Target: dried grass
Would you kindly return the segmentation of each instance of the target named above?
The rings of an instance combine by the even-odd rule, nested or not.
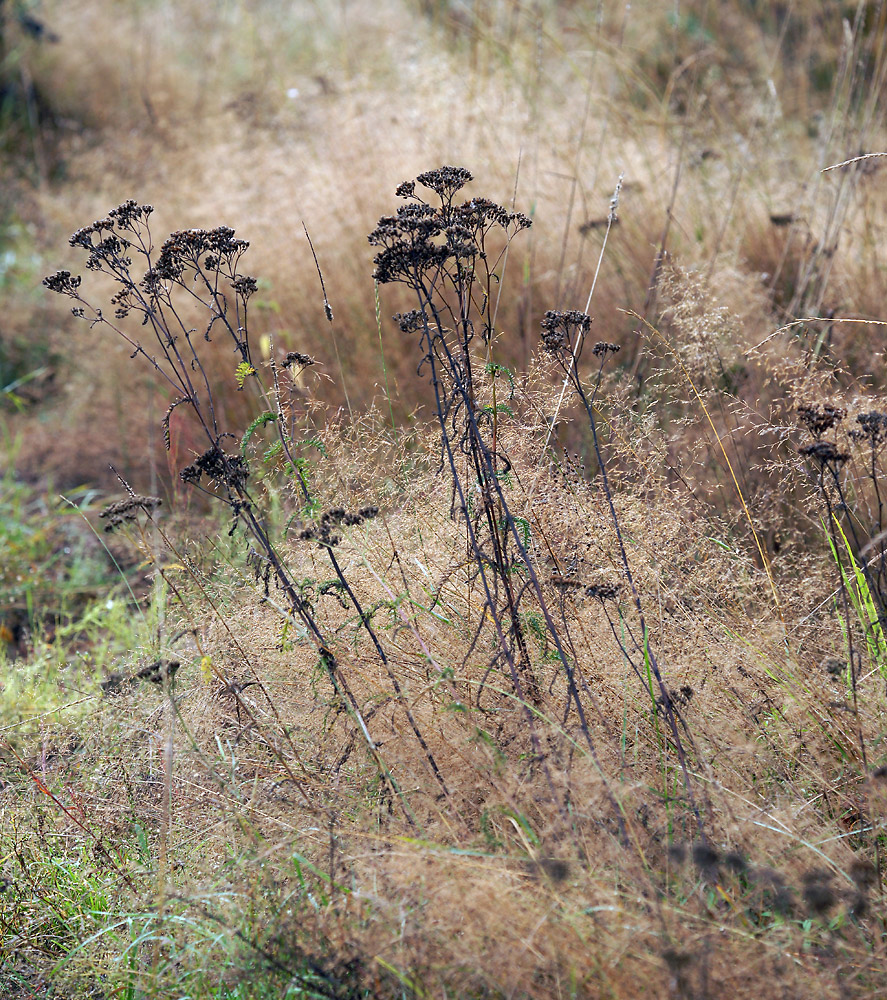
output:
[[[131,995],[260,996],[291,983],[322,996],[561,997],[880,996],[887,976],[882,912],[884,663],[838,594],[829,503],[860,528],[840,558],[856,567],[882,526],[877,483],[849,432],[881,403],[880,350],[853,319],[880,321],[883,202],[875,173],[818,170],[882,136],[857,83],[840,75],[849,51],[865,54],[871,83],[884,70],[876,8],[844,49],[817,5],[803,5],[782,23],[781,43],[758,35],[740,4],[719,5],[735,49],[716,53],[690,23],[668,35],[659,16],[607,11],[596,28],[578,5],[482,5],[467,29],[449,3],[297,8],[130,3],[46,4],[63,42],[36,67],[69,123],[54,152],[68,176],[39,190],[31,209],[47,245],[131,192],[157,204],[156,232],[226,223],[253,242],[249,267],[264,280],[251,307],[251,334],[321,361],[294,391],[306,425],[324,444],[310,453],[313,515],[294,492],[266,495],[290,575],[328,642],[336,667],[245,544],[169,482],[181,517],[134,537],[155,578],[155,615],[71,742],[62,723],[5,751],[3,876],[15,889],[0,909],[27,976],[55,961],[60,983],[106,983]],[[510,250],[491,358],[517,368],[515,384],[479,375],[476,402],[493,410],[508,396],[494,444],[511,465],[496,481],[525,530],[541,593],[522,604],[527,697],[518,695],[454,491],[454,473],[471,483],[468,445],[447,469],[412,337],[394,332],[384,317],[409,301],[382,290],[380,335],[366,239],[397,181],[444,160],[474,165],[486,195],[535,215],[535,227]],[[140,487],[163,445],[150,438],[168,401],[134,376],[128,353],[58,322],[68,364],[47,424],[27,429],[25,471],[99,480],[108,459]],[[537,349],[540,312],[584,303],[602,245],[607,205],[621,171],[626,177],[593,303],[595,338],[624,345],[602,376],[595,406],[600,451],[569,409],[548,449],[563,373]],[[824,460],[803,457],[798,408],[825,404],[848,411],[825,437],[852,456],[832,485]],[[334,553],[365,614],[358,613],[315,535],[319,511],[372,506],[381,514],[347,530]],[[230,351],[216,348],[206,363],[231,427],[248,423],[249,395],[230,392]],[[664,686],[656,687],[626,583],[611,499]],[[174,685],[140,682],[136,673],[160,654],[183,662]],[[169,477],[200,447],[184,419],[173,432]],[[830,66],[834,108],[818,95],[810,62]],[[43,905],[71,887],[73,917],[56,921]],[[335,320],[329,327],[303,221],[316,251]],[[100,884],[106,903],[82,902]]]

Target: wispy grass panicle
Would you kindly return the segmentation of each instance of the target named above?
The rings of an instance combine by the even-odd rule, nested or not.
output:
[[[605,366],[609,356],[617,354],[620,346],[603,342],[596,344],[592,353],[598,363],[590,393],[579,363],[586,336],[592,325],[592,318],[583,311],[549,311],[545,315],[541,324],[541,337],[544,350],[554,357],[585,412],[592,435],[592,442],[600,479],[618,549],[620,568],[627,582],[635,616],[633,627],[620,614],[618,618],[606,615],[612,631],[635,675],[642,685],[648,685],[654,702],[662,706],[670,730],[672,746],[681,770],[686,795],[702,837],[706,837],[705,822],[691,773],[688,751],[693,745],[689,729],[681,713],[681,702],[672,697],[662,673],[653,645],[653,638],[634,576],[614,495],[609,479],[607,458],[598,432],[597,399]],[[593,594],[604,605],[612,590],[595,589]],[[659,695],[651,693],[654,682]]]

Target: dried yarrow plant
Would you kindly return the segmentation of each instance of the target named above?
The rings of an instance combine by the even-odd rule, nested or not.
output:
[[[310,356],[290,351],[279,366],[271,361],[272,382],[266,385],[249,336],[249,301],[257,288],[257,280],[240,269],[249,244],[227,226],[174,232],[156,249],[149,224],[154,207],[129,200],[71,237],[70,246],[87,252],[86,268],[111,279],[118,287],[110,299],[113,317],[84,297],[81,277],[63,269],[44,279],[44,286],[73,300],[72,313],[95,329],[104,329],[122,338],[131,347],[131,356],[145,361],[167,385],[174,397],[162,420],[165,445],[170,446],[170,419],[176,408],[187,407],[200,429],[206,448],[179,472],[180,480],[228,507],[231,515],[230,535],[242,528],[251,542],[250,561],[257,579],[268,595],[271,582],[283,596],[288,616],[301,622],[317,650],[321,666],[387,781],[396,788],[361,713],[360,706],[329,639],[289,570],[263,507],[245,449],[250,437],[260,427],[273,423],[278,438],[270,451],[281,454],[284,482],[297,486],[306,502],[312,501],[303,472],[305,464],[294,439],[291,405],[280,386],[279,369],[299,372],[314,363]],[[222,426],[217,391],[207,367],[206,347],[218,334],[230,342],[237,362],[232,376],[239,392],[250,384],[264,410],[239,434]],[[336,565],[332,549],[338,540],[322,528],[317,537]],[[365,507],[357,516],[360,522],[374,516],[377,508]],[[107,516],[122,519],[136,508],[129,506]],[[327,527],[339,521],[330,515],[320,523]],[[137,509],[149,511],[144,502]]]
[[[535,742],[534,706],[539,707],[541,683],[529,654],[525,611],[540,616],[564,677],[587,751],[596,759],[598,754],[587,719],[588,709],[567,634],[557,624],[527,542],[524,520],[514,512],[505,484],[513,466],[498,442],[499,406],[480,402],[479,373],[494,368],[478,356],[476,340],[483,348],[495,337],[494,315],[499,269],[512,238],[530,225],[529,219],[480,197],[457,202],[457,194],[473,178],[465,168],[446,166],[399,185],[395,193],[405,201],[392,216],[383,217],[368,239],[377,248],[375,278],[381,284],[397,282],[406,285],[416,297],[416,308],[394,317],[403,333],[419,338],[421,360],[419,366],[431,385],[440,438],[442,463],[449,471],[452,488],[451,511],[465,526],[473,567],[495,635],[497,650],[490,667],[502,664],[526,713],[527,725]],[[627,627],[628,646],[613,621],[611,629],[640,682],[646,686],[645,669],[651,669],[683,774],[687,798],[704,837],[703,819],[697,807],[686,756],[687,730],[681,720],[679,704],[671,697],[651,648],[647,625],[631,573],[597,440],[593,410],[578,363],[592,317],[577,311],[548,311],[542,323],[542,347],[563,362],[564,371],[589,416],[627,580],[637,612],[637,632]],[[619,348],[602,342],[594,347],[599,383],[606,358]],[[591,588],[601,600],[612,594]]]

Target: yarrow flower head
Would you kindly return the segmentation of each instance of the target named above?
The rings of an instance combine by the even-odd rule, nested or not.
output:
[[[606,581],[586,586],[584,593],[586,597],[600,601],[602,604],[607,601],[614,601],[618,599],[622,586],[618,583],[610,581]]]
[[[422,275],[428,271],[445,265],[452,255],[451,249],[445,244],[433,242],[443,234],[444,224],[438,213],[430,206],[418,203],[409,203],[398,208],[396,215],[383,217],[368,238],[371,245],[383,248],[374,258],[375,269],[374,276],[380,284],[402,281],[410,283],[420,280]]]
[[[244,489],[249,475],[247,462],[242,456],[226,454],[217,443],[180,472],[180,480],[196,486],[204,475],[215,485],[225,485],[239,492]]]
[[[191,229],[172,233],[162,246],[154,271],[163,280],[177,280],[186,270],[202,270],[213,271],[224,268],[233,275],[238,259],[249,247],[249,242],[235,238],[235,231],[226,225],[211,230]]]
[[[351,527],[359,525],[378,516],[379,508],[371,505],[362,508],[355,512],[348,512],[342,507],[334,507],[324,512],[318,522],[303,529],[299,534],[299,539],[305,541],[316,541],[322,547],[331,548],[339,544],[341,540],[340,536],[333,533],[334,529],[341,525]]]
[[[452,276],[471,277],[475,259],[485,259],[484,237],[494,228],[500,228],[509,236],[531,225],[531,220],[520,213],[513,213],[487,199],[475,198],[460,204],[452,203],[457,192],[473,178],[469,170],[460,167],[444,166],[419,175],[415,181],[405,181],[397,187],[396,194],[408,202],[398,207],[395,214],[382,217],[368,239],[371,245],[381,249],[374,259],[376,280],[381,284],[401,281],[411,285],[420,285],[427,274],[445,270]],[[418,184],[434,192],[440,200],[440,207],[431,206],[416,193]]]
[[[288,368],[313,366],[317,362],[308,355],[298,352],[288,352],[285,356],[283,362],[283,367]]]
[[[814,403],[816,404],[797,406],[798,417],[814,438],[819,439],[823,433],[838,424],[846,415],[846,410],[828,403]]]
[[[849,460],[850,454],[839,451],[836,445],[831,442],[818,440],[811,444],[800,448],[799,452],[802,456],[811,460],[823,467],[831,467],[835,470]]]
[[[411,310],[406,313],[398,313],[394,314],[393,319],[403,333],[415,333],[422,329],[427,322],[427,316],[423,310]]]
[[[139,205],[134,199],[129,199],[116,208],[109,212],[109,219],[113,220],[120,229],[134,230],[141,221],[146,220],[153,213],[153,205]]]
[[[887,440],[887,414],[875,411],[858,414],[856,418],[859,427],[849,431],[849,437],[856,441],[867,441],[872,448],[877,448]]]
[[[237,294],[240,295],[242,299],[246,300],[257,291],[258,287],[257,279],[248,275],[237,275],[232,282],[232,286]]]
[[[48,276],[43,279],[42,284],[50,290],[57,293],[71,296],[76,294],[82,280],[80,276],[73,276],[69,270],[58,270],[53,274]]]
[[[556,354],[571,349],[573,342],[577,337],[584,338],[591,326],[592,318],[586,313],[575,310],[565,311],[547,310],[541,324],[543,348],[548,352]]]
[[[620,345],[607,342],[597,342],[592,350],[593,356],[604,358],[610,353],[614,354],[619,352],[621,348]]]
[[[450,201],[455,194],[474,178],[469,169],[446,165],[440,168],[422,173],[417,176],[417,182],[434,191],[444,201]]]

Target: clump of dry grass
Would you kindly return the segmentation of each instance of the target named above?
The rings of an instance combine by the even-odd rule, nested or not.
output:
[[[637,419],[606,341],[584,350],[591,318],[577,311],[546,313],[538,358],[523,382],[490,358],[495,329],[492,277],[530,221],[481,198],[459,199],[470,173],[447,166],[397,188],[402,205],[374,229],[377,281],[409,286],[419,308],[396,316],[403,342],[428,379],[436,423],[401,430],[374,410],[357,419],[322,411],[289,385],[313,360],[295,352],[261,363],[246,315],[258,283],[241,269],[247,245],[227,229],[178,231],[156,250],[147,207],[130,202],[72,237],[93,270],[117,277],[116,318],[98,312],[76,276],[60,270],[45,281],[98,329],[120,326],[132,354],[176,387],[178,404],[203,442],[179,478],[228,508],[227,536],[179,541],[156,516],[154,498],[134,496],[107,509],[148,521],[131,536],[155,571],[157,622],[144,650],[108,681],[84,743],[30,759],[9,744],[10,762],[37,787],[35,804],[21,790],[7,859],[14,892],[7,917],[21,954],[36,966],[40,947],[61,957],[56,973],[73,981],[104,975],[127,989],[161,995],[243,990],[246,975],[331,997],[394,996],[713,995],[715,982],[732,992],[862,997],[883,984],[880,731],[884,710],[879,521],[850,529],[880,490],[881,417],[861,413],[846,453],[837,438],[847,410],[812,398],[796,412],[806,432],[780,459],[802,512],[825,511],[824,558],[805,567],[808,587],[829,588],[839,567],[838,604],[811,617],[808,602],[786,602],[799,568],[781,570],[759,544],[758,524],[737,480],[732,523],[682,472],[655,424]],[[666,288],[675,346],[651,327],[711,428],[731,320],[700,285],[675,271]],[[237,385],[264,411],[234,438],[212,380],[203,377],[204,345],[175,305],[187,289],[235,351]],[[549,449],[564,377],[585,414],[594,445],[587,459]],[[29,898],[69,894],[85,943],[71,953],[72,923],[44,925]],[[92,852],[88,866],[48,884],[47,866],[72,854],[49,846],[54,835]],[[126,945],[111,914],[123,912],[136,944]],[[116,885],[98,904],[91,901],[103,874]],[[126,325],[142,315],[156,347]],[[842,477],[852,447],[859,453],[856,479]],[[151,265],[141,280],[129,278],[141,255]]]
[[[656,519],[643,498],[620,492],[619,505],[642,593],[661,604],[653,629],[668,681],[692,739],[708,833],[702,842],[682,794],[659,710],[633,676],[602,604],[583,593],[616,560],[602,495],[584,479],[545,464],[532,528],[565,570],[575,555],[576,573],[550,574],[546,588],[573,643],[599,760],[590,757],[569,711],[564,681],[541,636],[532,656],[542,696],[534,709],[542,753],[535,750],[506,676],[485,666],[492,644],[489,626],[477,634],[480,599],[466,569],[464,540],[437,498],[446,488],[435,468],[433,439],[393,443],[381,420],[354,428],[330,424],[315,489],[347,506],[367,499],[366,462],[381,449],[398,456],[396,483],[374,482],[380,517],[347,533],[338,556],[385,643],[392,669],[448,787],[444,796],[352,606],[331,583],[325,556],[316,544],[292,541],[286,556],[336,650],[380,758],[371,755],[312,648],[236,560],[219,574],[169,565],[164,572],[186,603],[170,607],[168,629],[198,626],[175,650],[189,664],[168,695],[127,687],[103,701],[85,746],[64,750],[37,773],[70,798],[76,796],[109,845],[132,842],[133,829],[143,830],[150,854],[126,867],[144,895],[159,876],[167,900],[153,917],[142,960],[143,988],[162,996],[185,973],[190,934],[209,918],[245,935],[225,977],[232,989],[244,969],[283,967],[304,976],[308,957],[351,993],[314,985],[321,995],[449,994],[547,997],[568,989],[575,995],[702,994],[717,980],[731,990],[830,996],[869,990],[882,980],[868,828],[879,814],[873,798],[862,815],[855,736],[833,676],[786,652],[777,618],[760,616],[768,597],[759,572],[706,537],[711,527],[662,490]],[[535,477],[545,429],[528,408],[504,437],[517,480]],[[860,713],[868,741],[876,738],[883,711],[881,685],[868,680]],[[106,966],[91,946],[70,974]],[[148,942],[160,934],[164,958],[152,967]],[[168,874],[157,868],[158,841],[166,838]],[[91,788],[69,767],[90,760]],[[538,386],[535,404],[552,406],[552,391]],[[49,812],[50,829],[68,823]],[[108,938],[96,940],[108,960]]]
[[[211,31],[230,59],[175,56],[207,13],[188,4],[127,7],[107,21],[96,4],[58,17],[88,14],[91,40],[112,32],[96,74],[90,39],[47,56],[43,73],[71,78],[68,114],[90,124],[61,145],[84,203],[105,210],[105,186],[134,185],[158,203],[154,232],[224,221],[250,233],[252,279],[239,268],[244,249],[224,227],[174,236],[156,278],[123,282],[118,308],[140,311],[159,346],[137,339],[69,381],[72,436],[120,408],[118,469],[141,485],[145,462],[134,400],[154,398],[156,442],[183,524],[124,498],[132,542],[154,574],[153,619],[93,696],[97,707],[74,742],[49,722],[38,747],[6,742],[2,915],[25,980],[53,966],[58,982],[107,982],[131,995],[506,996],[868,996],[883,989],[884,637],[881,387],[862,329],[879,319],[877,299],[862,294],[880,243],[876,174],[817,171],[874,140],[884,63],[876,12],[862,12],[833,51],[817,44],[830,24],[788,15],[762,55],[740,5],[723,9],[743,45],[715,56],[705,8],[674,26],[609,11],[589,25],[579,4],[539,8],[535,21],[513,6],[488,3],[467,27],[446,4],[427,5],[430,21],[397,5],[273,21],[262,6],[249,33],[234,8]],[[401,209],[374,229],[377,290],[368,282],[366,242],[392,180],[453,157],[479,163],[497,205],[459,194],[467,176],[447,167],[399,189]],[[81,232],[98,270],[121,275],[141,218]],[[819,111],[811,64],[829,65],[831,104],[804,136],[784,110]],[[63,469],[64,441],[52,430],[29,437],[31,460]],[[170,327],[172,300],[203,274],[215,292]],[[51,232],[67,223],[70,191],[46,189],[38,204]],[[130,375],[134,348],[154,382],[139,386]],[[50,280],[87,309],[65,271]],[[152,58],[168,14],[167,61]],[[81,339],[92,359],[101,322]],[[126,123],[132,141],[106,143]],[[594,319],[579,311],[592,286]],[[126,98],[106,112],[109,87]],[[262,185],[243,184],[262,161]],[[227,505],[222,524],[203,506]]]

